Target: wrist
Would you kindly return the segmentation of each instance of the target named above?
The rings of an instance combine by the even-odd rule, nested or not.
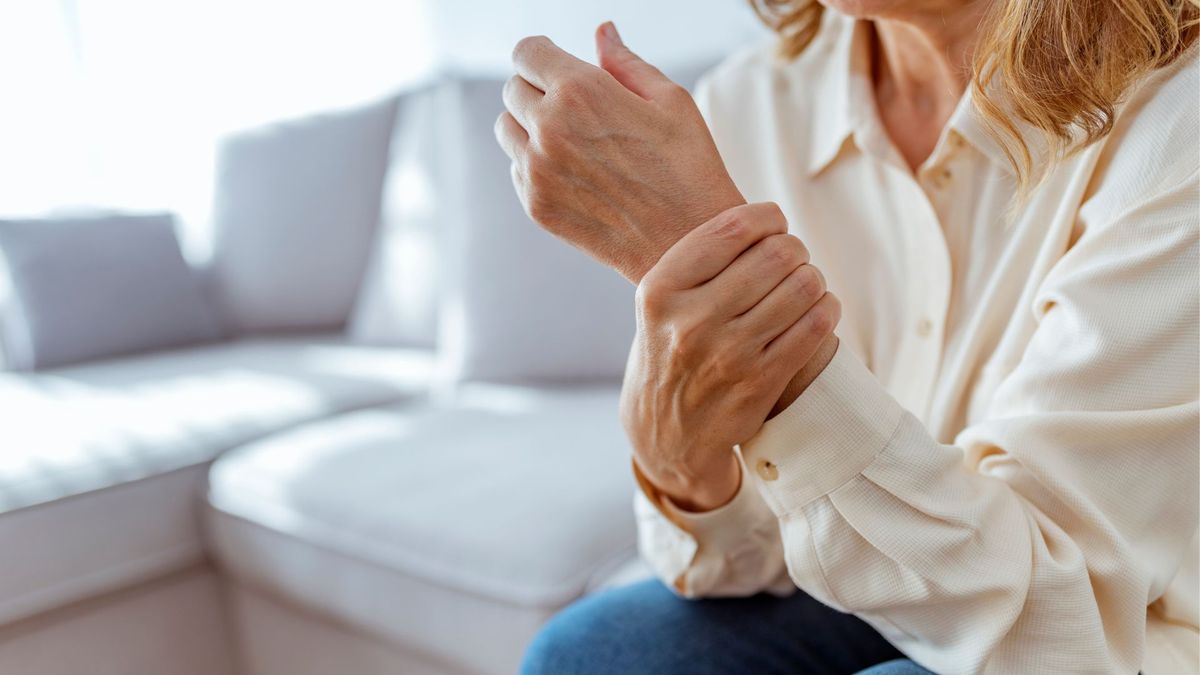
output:
[[[653,232],[656,239],[643,248],[644,256],[627,272],[621,272],[624,276],[636,285],[650,269],[654,267],[664,254],[690,231],[727,210],[746,204],[746,200],[731,182],[725,189],[714,190],[704,204],[667,222],[660,222],[658,227]]]
[[[742,471],[736,456],[731,449],[723,457],[727,458],[717,466],[703,472],[685,474],[677,471],[672,471],[667,475],[657,475],[651,471],[647,471],[646,466],[635,455],[634,464],[643,477],[658,494],[668,497],[675,506],[681,510],[696,513],[714,510],[732,501],[741,487]]]

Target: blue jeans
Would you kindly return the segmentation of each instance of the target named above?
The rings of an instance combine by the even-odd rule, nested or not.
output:
[[[747,598],[690,600],[679,598],[656,579],[596,594],[574,603],[551,620],[530,644],[521,668],[522,675],[650,675],[777,674],[812,674],[927,675],[931,672],[908,660],[864,621],[829,608],[800,591],[785,599],[763,594]]]

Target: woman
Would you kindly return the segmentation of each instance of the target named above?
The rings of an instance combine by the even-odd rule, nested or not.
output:
[[[739,54],[705,78],[693,100],[626,48],[610,24],[598,30],[599,69],[573,58],[542,37],[521,41],[496,132],[527,210],[538,223],[638,283],[638,330],[627,370],[620,412],[634,448],[640,548],[661,579],[591,596],[554,618],[529,648],[526,673],[1001,672],[1176,673],[1197,671],[1198,477],[1199,171],[1195,0],[760,0],[758,9],[782,35],[780,47]]]

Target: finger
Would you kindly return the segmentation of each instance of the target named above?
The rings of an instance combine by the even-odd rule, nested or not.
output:
[[[769,364],[788,364],[796,367],[797,371],[812,358],[826,338],[833,333],[841,317],[841,303],[833,293],[825,293],[805,314],[764,349],[763,355]]]
[[[629,90],[648,100],[653,100],[674,83],[657,68],[643,60],[626,46],[612,22],[606,22],[599,27],[596,32],[597,53],[600,67],[608,72]]]
[[[543,92],[548,92],[558,83],[569,78],[583,69],[589,69],[594,67],[561,49],[545,36],[534,36],[524,38],[518,42],[513,51],[512,60],[518,75]]]
[[[765,346],[782,334],[814,306],[826,293],[825,278],[818,268],[809,264],[799,266],[787,275],[759,302],[737,319],[738,326],[754,343]]]
[[[742,205],[727,210],[687,233],[665,253],[647,275],[656,283],[679,289],[694,288],[714,278],[748,248],[765,237],[786,232],[787,226],[786,220],[776,204],[770,202]]]
[[[505,84],[503,88],[502,97],[505,107],[520,126],[527,130],[531,129],[535,109],[544,96],[543,92],[532,85],[519,75],[513,75]]]
[[[514,161],[514,166],[521,162],[529,141],[529,135],[509,111],[505,111],[498,117],[494,126],[494,133],[499,144],[509,158]]]
[[[736,316],[749,311],[757,305],[795,270],[809,261],[809,252],[800,239],[790,234],[774,234],[760,240],[735,259],[727,268],[708,283],[715,304],[726,316]]]

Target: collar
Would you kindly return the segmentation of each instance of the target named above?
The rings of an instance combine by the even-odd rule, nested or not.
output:
[[[810,139],[805,165],[809,178],[821,172],[836,160],[850,139],[859,145],[889,144],[876,112],[870,67],[870,25],[866,22],[827,9],[818,34],[801,59],[812,59],[794,71],[798,80],[791,89],[797,109],[810,111]],[[952,133],[956,133],[996,166],[1011,172],[1004,148],[989,131],[975,103],[972,91],[969,86],[948,121],[939,145]],[[1017,125],[1036,162],[1042,160],[1046,151],[1045,142],[1024,124]],[[871,147],[883,154],[887,149]]]
[[[868,24],[827,9],[819,32],[804,56],[811,50],[814,64],[819,71],[805,73],[807,82],[799,82],[791,90],[804,99],[800,109],[810,109],[810,141],[805,166],[810,177],[817,174],[833,162],[845,144],[863,124],[873,105],[870,76]]]
[[[982,154],[994,165],[1011,174],[1012,168],[1001,142],[989,132],[987,125],[974,101],[974,93],[970,85],[947,123],[947,128],[958,134],[969,144]],[[1018,124],[1018,128],[1035,162],[1041,161],[1047,149],[1039,134],[1032,134],[1025,124]]]

